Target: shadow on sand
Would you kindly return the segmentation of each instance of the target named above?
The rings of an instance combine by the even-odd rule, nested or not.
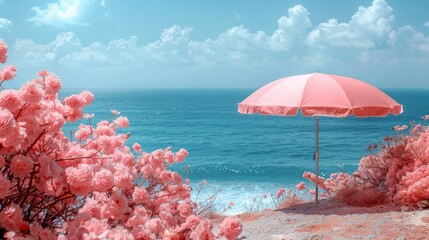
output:
[[[334,199],[323,199],[317,204],[314,202],[308,202],[295,205],[285,208],[273,210],[276,211],[292,214],[300,214],[311,215],[315,214],[320,215],[337,215],[360,214],[381,213],[394,211],[398,212],[401,211],[400,207],[392,205],[380,205],[372,207],[359,207],[347,205],[338,201]]]

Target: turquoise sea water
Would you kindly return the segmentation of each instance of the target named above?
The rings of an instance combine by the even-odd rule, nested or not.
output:
[[[124,131],[132,133],[127,145],[139,142],[147,153],[157,149],[172,146],[174,151],[184,148],[189,151],[189,157],[181,164],[170,167],[184,175],[185,164],[190,166],[189,176],[195,190],[201,180],[207,180],[208,184],[202,191],[203,198],[221,187],[215,206],[219,209],[233,201],[235,206],[228,213],[236,213],[244,210],[243,203],[249,203],[255,196],[276,191],[280,187],[293,187],[302,180],[302,172],[307,171],[314,171],[313,155],[315,142],[315,118],[302,116],[290,117],[251,115],[242,115],[237,112],[237,105],[256,89],[225,90],[189,89],[181,90],[126,90],[99,89],[91,91],[96,95],[93,104],[85,109],[85,113],[95,113],[95,122],[110,118],[110,110],[115,109],[130,119],[130,127]],[[360,158],[367,153],[367,146],[375,143],[380,144],[385,135],[394,134],[391,128],[396,125],[408,124],[412,121],[421,121],[422,116],[429,113],[429,90],[384,90],[394,99],[404,105],[404,114],[382,118],[358,118],[352,117],[341,119],[324,117],[320,118],[320,174],[327,176],[332,172],[344,171],[351,172],[356,169]],[[66,89],[61,92],[61,97],[81,92],[75,89]]]

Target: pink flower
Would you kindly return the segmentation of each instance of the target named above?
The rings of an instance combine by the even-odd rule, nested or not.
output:
[[[119,116],[121,117],[119,117],[115,120],[114,121],[114,122],[117,126],[121,128],[125,128],[129,127],[129,121],[127,117]]]
[[[141,153],[142,149],[140,144],[136,143],[135,142],[132,146],[135,152],[137,153]]]
[[[0,199],[2,199],[9,193],[9,189],[11,184],[9,180],[2,175],[0,175]]]
[[[113,125],[106,121],[102,121],[98,123],[95,132],[98,136],[104,135],[109,136],[113,136],[115,133],[115,129]]]
[[[94,199],[94,197],[87,197],[85,203],[82,208],[79,209],[79,214],[86,213],[90,214],[92,216],[97,218],[101,218],[101,205],[98,200]]]
[[[422,118],[425,120],[429,120],[429,115],[426,115]]]
[[[62,84],[59,78],[56,76],[52,74],[45,76],[45,93],[54,97],[55,97],[55,93],[56,94],[60,91]]]
[[[21,87],[20,91],[22,99],[27,103],[31,103],[33,104],[37,103],[41,101],[43,97],[42,92],[40,85],[39,85],[34,82],[28,82]]]
[[[38,75],[41,77],[46,77],[48,75],[48,71],[46,70],[43,70],[39,71]]]
[[[79,94],[79,95],[83,100],[84,106],[87,106],[92,103],[94,99],[94,95],[90,92],[88,91],[84,91]]]
[[[146,222],[147,222],[149,218],[148,214],[148,210],[144,207],[140,205],[136,205],[133,210],[133,212],[126,224],[127,227],[134,227],[138,225],[142,225]]]
[[[154,218],[150,220],[145,224],[145,227],[149,229],[151,232],[156,233],[162,233],[164,231],[164,227],[163,227],[159,218]]]
[[[312,174],[309,172],[304,172],[303,174],[303,178],[305,178],[309,179],[310,178]]]
[[[17,177],[22,177],[26,176],[31,173],[32,170],[34,165],[33,161],[29,158],[25,156],[21,155],[16,155],[18,156],[13,157],[11,161],[11,165],[10,167],[12,174],[13,174]]]
[[[6,230],[19,232],[20,230],[21,225],[23,224],[23,220],[22,211],[20,207],[16,204],[12,203],[8,206],[4,207],[2,211],[0,213],[0,226],[4,227]]]
[[[101,136],[97,138],[99,146],[102,148],[102,152],[105,154],[109,154],[109,155],[114,153],[115,149],[115,143],[116,139],[115,136]]]
[[[86,113],[84,113],[83,118],[88,119],[90,119],[94,117],[94,116],[93,112],[92,114]]]
[[[240,220],[236,217],[226,217],[221,224],[220,229],[220,234],[226,237],[227,239],[228,240],[234,240],[238,238],[242,231],[242,224]]]
[[[213,226],[212,225],[210,222],[204,219],[201,219],[201,220],[196,228],[192,231],[191,230],[190,237],[191,239],[202,240],[211,240],[215,238],[215,237],[211,230],[212,230]]]
[[[165,161],[169,164],[173,164],[174,162],[174,154],[169,150],[167,151],[166,151],[164,155]]]
[[[47,125],[49,130],[51,133],[55,133],[61,130],[61,127],[65,124],[65,120],[63,116],[59,113],[58,112],[50,111],[43,116],[41,123],[44,125],[46,124]]]
[[[0,108],[8,109],[9,111],[13,112],[21,108],[23,104],[23,103],[18,91],[16,90],[2,90],[0,93]]]
[[[304,182],[299,183],[297,186],[296,184],[296,189],[299,190],[304,190],[306,188]]]
[[[112,172],[106,169],[101,169],[100,171],[96,172],[92,181],[92,184],[94,188],[94,190],[101,192],[107,191],[109,189],[114,186],[114,178]]]
[[[119,111],[115,110],[111,110],[112,115],[118,115],[121,113]]]
[[[0,81],[7,81],[12,79],[15,78],[17,69],[16,68],[14,65],[8,65],[1,69],[0,70]]]
[[[182,182],[182,178],[180,174],[176,172],[172,172],[171,175],[172,181],[176,184],[181,184]]]
[[[79,128],[75,133],[75,137],[78,141],[82,141],[87,139],[91,134],[91,127],[88,125],[80,124]]]
[[[397,125],[393,127],[393,130],[398,131],[403,131],[407,129],[409,127],[407,125],[403,125],[401,126]]]
[[[121,226],[117,226],[111,230],[110,231],[108,237],[109,240],[125,240],[140,239],[138,238],[134,238],[134,237],[128,230]],[[141,239],[154,239],[149,237],[151,236],[147,236],[147,238],[142,237]],[[133,231],[134,233],[134,229],[138,229],[134,227]]]
[[[14,125],[14,127],[8,132],[4,132],[4,134],[8,134],[10,135],[5,137],[7,138],[1,139],[0,137],[0,142],[3,146],[4,147],[14,147],[12,148],[17,149],[22,146],[20,144],[24,141],[27,136],[25,129],[21,126],[24,124],[20,122],[15,125],[15,121],[13,119]],[[2,120],[0,115],[0,130],[4,129],[4,124],[2,127]]]
[[[177,193],[180,199],[184,200],[185,199],[189,198],[190,196],[190,188],[186,185],[181,185],[177,187]]]
[[[263,199],[267,198],[267,194],[263,193],[265,194],[262,194],[262,198],[265,198]]]
[[[182,148],[176,153],[176,162],[182,162],[188,155],[188,151]]]
[[[121,162],[115,164],[114,181],[115,185],[119,188],[124,189],[129,189],[133,187],[133,183],[134,179],[136,176],[136,170],[130,168],[126,166]]]
[[[187,217],[185,222],[182,227],[190,229],[195,229],[202,220],[199,216],[193,215],[191,215]]]
[[[149,194],[144,187],[140,187],[136,186],[134,189],[132,196],[133,201],[138,204],[141,203],[145,203],[149,201]]]
[[[65,170],[66,175],[67,177],[67,181],[70,187],[70,191],[75,194],[78,195],[83,196],[90,192],[92,188],[93,172],[92,166],[87,164],[79,164],[78,167],[70,167]]]
[[[183,203],[178,205],[177,210],[179,210],[180,216],[183,217],[187,217],[191,215],[192,213],[192,208],[189,204],[185,203]]]
[[[68,106],[74,109],[76,109],[84,107],[85,103],[85,99],[82,96],[78,95],[72,95],[68,97],[67,96],[64,100],[64,103]]]
[[[6,43],[1,39],[0,40],[0,63],[4,64],[6,62],[8,54],[8,47]]]
[[[80,226],[80,230],[83,231],[83,239],[106,239],[109,233],[110,226],[109,225],[106,218],[101,220],[94,218],[93,218],[88,221],[87,221],[82,225]]]
[[[102,208],[102,216],[109,219],[118,219],[122,217],[126,212],[130,211],[129,207],[128,206],[128,202],[127,198],[116,189],[111,196],[106,202],[106,203]]]
[[[160,180],[163,184],[168,184],[171,180],[171,176],[169,171],[165,170],[158,172],[158,176]]]
[[[9,135],[13,134],[16,127],[16,122],[13,115],[9,110],[5,109],[0,109],[0,138],[4,138],[9,136]]]
[[[283,188],[279,188],[276,195],[277,195],[277,199],[278,198],[285,192],[285,189]]]

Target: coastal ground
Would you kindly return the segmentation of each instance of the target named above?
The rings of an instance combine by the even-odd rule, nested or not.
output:
[[[251,214],[249,213],[238,215],[242,221],[243,225],[243,232],[239,239],[244,240],[249,240],[253,239],[257,240],[268,239],[280,240],[297,239],[320,240],[365,239],[410,239],[417,240],[429,239],[429,209],[417,211],[402,211],[398,206],[384,205],[369,208],[367,207],[355,207],[343,204],[333,199],[328,200],[322,200],[319,204],[309,203],[305,203],[278,210],[268,210],[258,213]]]

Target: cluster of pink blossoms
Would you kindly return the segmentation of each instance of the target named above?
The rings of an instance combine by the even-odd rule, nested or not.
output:
[[[327,197],[334,196],[342,190],[350,194],[341,194],[342,199],[346,201],[356,202],[356,201],[370,205],[372,203],[367,199],[372,198],[376,201],[381,197],[386,199],[387,201],[412,208],[429,208],[429,126],[418,124],[412,126],[409,135],[398,135],[391,137],[385,137],[381,149],[375,152],[370,152],[368,156],[361,158],[357,171],[351,175],[344,173],[334,173],[327,179],[319,177],[318,181],[320,188],[325,191],[321,194]],[[316,182],[316,176],[312,173],[307,172],[302,176],[314,183]],[[403,131],[409,127],[407,125],[399,126],[392,127],[396,132]],[[357,194],[362,195],[352,196],[351,189]],[[378,148],[374,144],[371,149]]]
[[[229,217],[224,220],[217,235],[213,234],[213,226],[210,221],[196,214],[196,204],[190,199],[191,189],[178,173],[168,170],[168,165],[183,161],[189,154],[184,148],[175,153],[168,148],[150,153],[143,152],[140,145],[136,142],[132,147],[133,151],[124,144],[130,135],[116,133],[117,128],[126,128],[130,124],[126,117],[118,116],[110,121],[102,121],[93,126],[90,121],[92,115],[85,114],[90,124],[81,124],[75,133],[73,139],[68,139],[62,130],[65,123],[75,121],[84,117],[83,108],[93,102],[94,96],[87,91],[58,100],[58,93],[61,87],[61,79],[47,71],[41,71],[38,78],[25,84],[19,89],[1,89],[0,94],[0,237],[11,239],[183,239],[213,239],[217,238],[236,239],[241,232],[242,225],[238,218]],[[10,65],[0,69],[0,84],[15,77],[16,68]],[[7,45],[0,39],[0,62],[5,64],[7,56]],[[116,110],[114,116],[120,114]]]

